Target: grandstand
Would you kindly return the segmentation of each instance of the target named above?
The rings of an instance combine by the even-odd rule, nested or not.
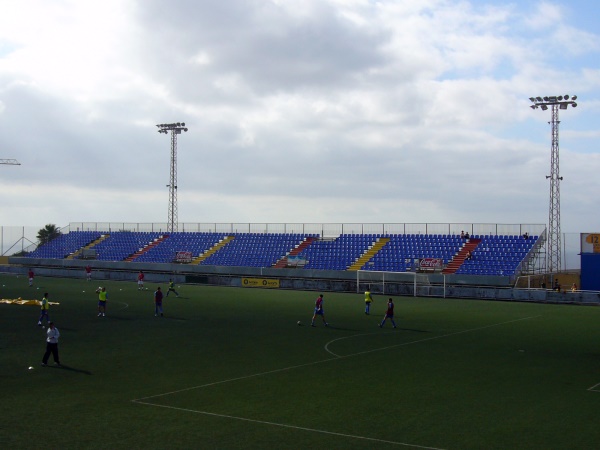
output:
[[[422,270],[426,261],[428,268],[449,274],[515,277],[529,272],[532,264],[543,247],[543,234],[530,236],[487,234],[473,235],[466,239],[457,234],[357,233],[342,233],[335,235],[319,233],[223,232],[214,231],[165,233],[158,231],[79,231],[65,233],[29,253],[26,257],[40,259],[82,259],[85,251],[92,251],[98,261],[133,262],[168,264],[177,262],[177,252],[188,252],[192,257],[186,264],[201,266],[272,268],[285,268],[288,256],[295,256],[306,262],[301,267],[306,270],[351,271],[364,270],[399,272]]]

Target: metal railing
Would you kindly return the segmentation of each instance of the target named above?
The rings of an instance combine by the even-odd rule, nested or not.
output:
[[[236,223],[179,223],[179,230],[183,232],[249,233],[284,233],[317,234],[323,237],[336,237],[343,234],[422,234],[459,235],[462,231],[467,232],[471,235],[511,235],[520,236],[526,232],[533,236],[542,234],[547,227],[542,224],[506,224],[484,223]],[[98,231],[111,232],[122,231],[145,232],[166,232],[168,223],[97,222],[71,222],[68,226],[63,228],[62,232],[75,231]]]

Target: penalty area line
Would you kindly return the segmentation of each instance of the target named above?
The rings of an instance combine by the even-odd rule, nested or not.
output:
[[[419,449],[432,450],[445,450],[440,448],[406,443],[355,435],[341,433],[298,426],[254,419],[247,418],[209,412],[158,404],[136,400],[132,401],[136,403],[145,405],[198,414],[209,416],[229,419],[278,427],[329,435],[353,439],[363,440],[373,442],[382,443]]]
[[[131,400],[132,402],[143,403],[142,400],[146,400],[154,398],[166,396],[179,393],[213,386],[231,382],[239,381],[271,374],[287,371],[331,361],[338,359],[339,358],[329,358],[323,360],[315,361],[303,364],[286,367],[249,375],[232,378],[209,383],[197,386],[190,387],[168,392]],[[161,404],[156,406],[162,406]]]

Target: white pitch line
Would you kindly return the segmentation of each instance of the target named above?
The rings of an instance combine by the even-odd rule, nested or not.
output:
[[[164,408],[212,416],[232,419],[249,422],[258,423],[325,434],[365,440],[402,446],[430,450],[444,450],[439,448],[423,446],[364,437],[307,428],[252,419],[194,410],[152,403],[144,401],[150,399],[217,385],[237,381],[253,378],[294,369],[352,357],[401,346],[423,342],[494,327],[525,320],[536,318],[542,316],[532,316],[528,317],[461,331],[405,343],[398,344],[342,356],[335,354],[327,349],[329,344],[345,338],[334,339],[326,344],[326,350],[335,357],[312,362],[268,371],[209,383],[201,385],[154,395],[132,400],[131,401],[135,403]],[[369,333],[350,336],[355,337],[369,335]]]
[[[115,311],[120,311],[128,308],[129,307],[128,303],[115,301],[116,302],[111,302],[113,303],[117,303],[125,305],[124,307],[117,310]]]
[[[344,358],[371,353],[379,351],[388,350],[392,348],[439,339],[446,337],[477,331],[520,321],[536,318],[542,316],[532,316],[528,317],[485,326],[451,333],[408,342],[401,343],[379,348],[346,355],[339,355],[329,350],[329,345],[340,340],[363,336],[377,334],[379,333],[374,333],[362,334],[338,338],[328,342],[325,346],[325,350],[329,353],[338,358]]]
[[[441,448],[417,445],[361,436],[334,432],[304,427],[247,418],[228,415],[209,412],[176,407],[145,402],[134,400],[133,402],[146,405],[160,407],[175,410],[229,419],[274,426],[298,430],[337,436],[347,438],[364,440],[368,441],[395,445],[428,450],[443,450]]]
[[[600,383],[597,384],[589,388],[588,391],[599,392],[600,392],[600,389],[595,389],[599,387],[600,387]]]
[[[214,382],[192,387],[182,389],[160,394],[154,395],[132,400],[134,402],[141,403],[141,400],[145,400],[153,398],[167,396],[173,394],[189,391],[231,382],[238,381],[270,374],[292,370],[298,368],[305,367],[335,360],[336,358],[328,358],[328,359],[316,361],[308,363],[273,370],[229,379]]]
[[[197,389],[200,389],[226,383],[248,379],[295,369],[323,363],[370,353],[377,351],[385,350],[396,347],[418,343],[450,336],[479,330],[530,319],[541,316],[532,316],[524,318],[490,325],[486,326],[428,338],[404,343],[396,344],[377,349],[369,350],[352,354],[340,356],[333,353],[327,350],[330,354],[334,355],[334,358],[329,358],[298,365],[286,367],[249,375],[232,378],[209,383],[154,395],[132,400],[133,402],[137,402],[154,398],[161,397]],[[344,338],[339,338],[329,342],[326,347],[331,343]],[[355,337],[366,335],[366,334],[350,336]]]

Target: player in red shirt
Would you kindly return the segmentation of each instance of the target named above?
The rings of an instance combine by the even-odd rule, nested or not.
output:
[[[388,299],[387,309],[386,313],[379,327],[382,328],[388,318],[390,319],[394,329],[395,328],[397,327],[393,317],[394,317],[394,304],[392,298]]]
[[[325,326],[329,326],[325,319],[323,307],[323,294],[320,294],[318,298],[316,299],[315,304],[314,313],[312,318],[311,325],[313,327],[315,327],[315,320],[318,315],[320,315]]]
[[[144,280],[145,276],[143,272],[144,271],[140,271],[137,278],[138,290],[143,290],[144,288]]]
[[[34,273],[32,270],[33,269],[29,269],[28,274],[29,283],[29,287],[33,287]]]
[[[85,268],[86,275],[87,279],[87,281],[91,281],[91,279],[92,269],[90,265],[87,265]]]

